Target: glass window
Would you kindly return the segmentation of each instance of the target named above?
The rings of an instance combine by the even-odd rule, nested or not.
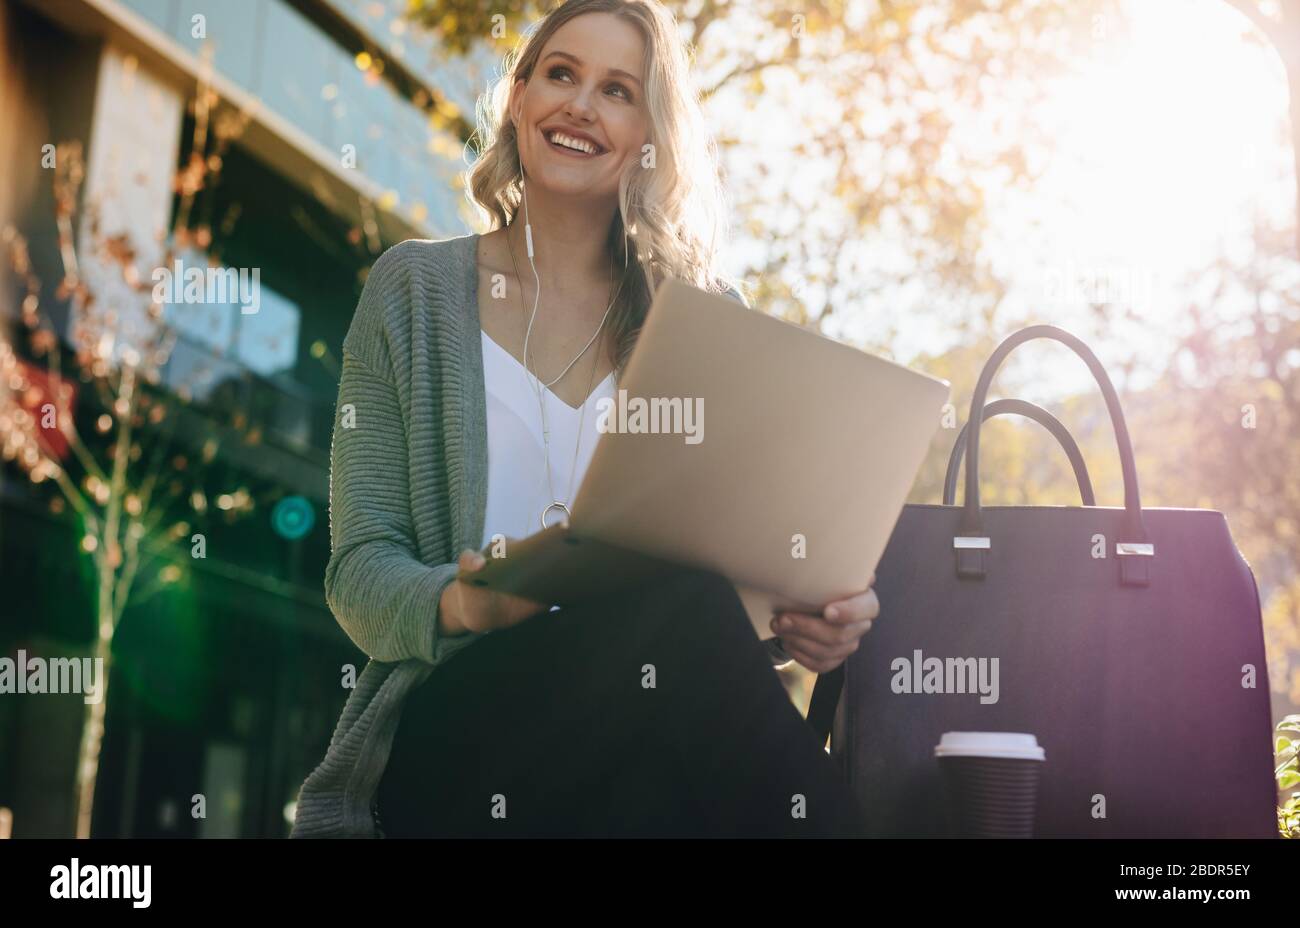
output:
[[[249,269],[244,269],[243,283],[252,288],[256,312],[245,314],[239,285],[235,285],[240,270],[221,267],[208,269],[205,256],[191,250],[181,255],[182,271],[187,274],[192,268],[203,268],[208,277],[223,273],[229,282],[224,301],[164,303],[164,317],[190,345],[184,356],[206,353],[221,361],[224,375],[234,365],[268,378],[291,370],[296,366],[301,312],[297,305],[261,281],[260,268],[255,279]],[[182,358],[178,366],[198,367],[199,360]],[[199,399],[199,384],[190,384]],[[176,283],[173,290],[183,287],[182,281]],[[214,290],[213,296],[223,295]]]
[[[256,314],[243,314],[236,309],[232,314],[235,319],[234,356],[249,369],[268,378],[280,373],[292,371],[296,363],[301,312],[298,306],[262,283],[260,287],[260,306]]]
[[[223,356],[228,353],[232,339],[234,322],[231,302],[184,302],[180,303],[164,302],[164,319],[189,341],[206,346],[216,355]],[[178,256],[183,272],[193,268],[207,269],[207,257],[193,251],[185,251]],[[184,280],[174,280],[172,286],[173,292],[184,288]],[[167,268],[168,272],[172,273],[173,268]]]
[[[265,0],[225,0],[219,3],[181,2],[175,15],[173,37],[184,47],[198,57],[205,41],[213,45],[215,69],[247,90],[254,91],[257,62],[263,47]],[[195,37],[196,22],[193,17],[203,15],[203,38]]]
[[[162,374],[163,383],[179,395],[195,402],[209,404],[215,402],[218,396],[239,391],[237,386],[246,375],[240,365],[229,359],[217,356],[205,345],[193,342],[182,336],[175,343]]]
[[[372,101],[366,132],[366,143],[371,154],[373,171],[370,175],[383,191],[397,190],[399,184],[397,118],[404,101],[386,83],[373,88]]]
[[[340,152],[343,144],[356,145],[358,170],[384,188],[393,187],[391,126],[395,104],[394,94],[386,82],[370,83],[350,59],[340,53],[338,96],[331,110],[334,128],[333,137],[335,152]]]
[[[322,87],[338,79],[337,47],[298,12],[282,2],[268,3],[265,18],[265,34],[272,38],[262,46],[259,95],[271,107],[322,144],[328,144],[327,103],[322,96]]]
[[[151,22],[164,33],[171,33],[176,14],[177,0],[123,0],[124,5]]]

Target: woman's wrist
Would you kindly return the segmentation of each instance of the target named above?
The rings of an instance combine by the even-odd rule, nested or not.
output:
[[[440,636],[450,637],[462,634],[467,630],[456,611],[455,606],[458,580],[454,580],[444,587],[440,595],[437,612],[437,623]]]

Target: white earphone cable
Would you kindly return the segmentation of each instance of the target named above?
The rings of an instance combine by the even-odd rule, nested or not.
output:
[[[614,294],[599,325],[586,345],[555,379],[545,384],[534,374],[533,379],[537,383],[532,388],[538,400],[543,434],[545,462],[548,488],[554,501],[542,512],[541,521],[543,529],[547,527],[545,521],[546,513],[557,506],[563,510],[567,517],[570,513],[569,507],[565,502],[555,499],[549,454],[549,427],[547,423],[543,390],[548,389],[564,377],[573,366],[589,349],[601,332],[622,287],[622,279]],[[528,212],[528,206],[525,181],[521,178],[521,186],[524,209],[526,247],[535,280],[535,290],[534,305],[526,331],[523,349],[525,373],[529,373],[528,360],[528,346],[540,299],[540,278],[535,265],[535,254]],[[570,477],[569,497],[571,501],[577,461],[582,439],[582,426],[585,421],[586,396],[583,401]]]

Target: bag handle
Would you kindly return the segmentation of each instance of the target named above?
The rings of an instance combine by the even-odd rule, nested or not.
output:
[[[1149,543],[1142,518],[1136,470],[1131,443],[1116,391],[1098,359],[1081,340],[1059,327],[1038,324],[1016,332],[1001,343],[983,368],[973,396],[969,421],[978,424],[959,435],[949,463],[950,479],[945,481],[945,505],[950,503],[949,485],[955,497],[955,464],[959,448],[966,451],[966,489],[959,535],[954,538],[959,576],[982,578],[985,574],[984,553],[990,549],[990,539],[983,534],[978,483],[978,451],[980,428],[984,419],[1003,412],[1024,414],[1048,428],[1066,450],[1074,467],[1085,505],[1095,505],[1091,484],[1077,444],[1062,424],[1042,408],[1007,399],[986,405],[987,392],[999,365],[1016,346],[1036,338],[1050,338],[1065,344],[1085,361],[1104,395],[1115,434],[1124,476],[1126,517],[1123,526],[1125,541],[1115,542],[1122,584],[1145,586],[1149,583],[1149,564],[1154,556],[1154,546]],[[846,662],[829,672],[817,676],[806,720],[823,746],[827,743],[843,687]]]
[[[1104,397],[1115,435],[1123,473],[1126,513],[1121,529],[1121,537],[1115,544],[1116,558],[1120,565],[1121,585],[1148,586],[1150,563],[1155,554],[1142,518],[1138,481],[1131,442],[1117,393],[1102,364],[1083,341],[1061,328],[1049,325],[1033,325],[1008,336],[995,350],[982,370],[973,395],[968,423],[975,423],[967,435],[965,497],[958,532],[954,539],[958,576],[964,579],[982,579],[987,573],[986,556],[992,541],[984,531],[979,496],[979,441],[983,418],[977,415],[983,409],[993,377],[1009,353],[1024,342],[1039,338],[1053,339],[1069,347],[1087,364]]]
[[[1052,413],[1034,404],[1018,399],[1000,399],[984,406],[982,414],[984,420],[1003,414],[1011,414],[1023,416],[1041,424],[1057,439],[1070,461],[1084,506],[1096,506],[1095,497],[1086,464],[1075,440],[1068,430]],[[957,480],[966,447],[967,424],[962,425],[950,454],[943,490],[943,505],[949,506],[954,505]]]
[[[981,414],[984,420],[1003,414],[1020,415],[1033,420],[1044,426],[1056,439],[1066,453],[1074,472],[1084,506],[1096,506],[1095,496],[1085,461],[1075,440],[1068,430],[1052,413],[1034,404],[1018,399],[1001,399],[985,405]],[[844,664],[829,672],[818,675],[813,690],[806,720],[824,747],[830,734],[843,683]],[[966,448],[968,423],[959,431],[949,458],[943,492],[943,505],[954,504],[958,476]]]

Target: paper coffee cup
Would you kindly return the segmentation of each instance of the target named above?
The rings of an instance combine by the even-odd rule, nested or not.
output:
[[[963,837],[1008,838],[1029,838],[1033,836],[1039,777],[1046,755],[1033,734],[1006,732],[947,732],[933,751],[944,772],[956,833]]]

